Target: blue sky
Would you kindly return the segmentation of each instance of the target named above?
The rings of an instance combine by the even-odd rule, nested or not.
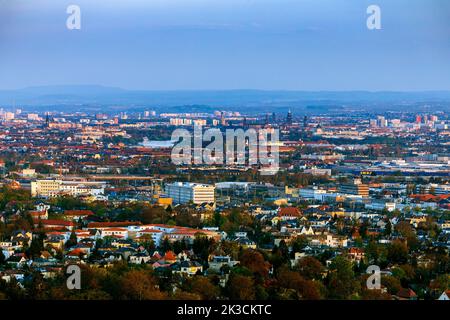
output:
[[[30,86],[80,84],[95,84],[133,89],[163,90],[222,89],[332,90],[413,90],[450,90],[450,1],[444,0],[172,0],[70,0],[0,0],[0,89],[14,89]],[[382,12],[382,30],[371,31],[366,28],[366,8],[371,4],[380,5]],[[66,7],[75,3],[81,7],[82,30],[68,30],[66,26]]]

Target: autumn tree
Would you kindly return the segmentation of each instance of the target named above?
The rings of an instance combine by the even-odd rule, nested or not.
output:
[[[166,223],[169,218],[169,213],[162,208],[163,207],[155,206],[148,206],[143,209],[140,217],[141,221],[145,224],[156,223]]]
[[[324,271],[324,267],[320,261],[315,258],[311,256],[307,256],[302,258],[298,261],[298,262],[296,266],[296,271],[297,269],[304,278],[312,280],[314,279],[316,280],[320,280]]]
[[[319,288],[314,281],[308,280],[302,277],[298,272],[290,270],[285,266],[280,268],[279,272],[277,274],[277,279],[281,288],[296,290],[295,291],[298,299],[313,300],[320,299],[321,296]]]
[[[265,260],[263,255],[259,252],[255,250],[251,249],[246,249],[248,250],[244,250],[240,256],[240,261],[241,265],[247,268],[255,274],[262,278],[267,278],[270,268],[270,263]]]
[[[218,298],[220,292],[218,288],[211,282],[209,278],[202,276],[197,276],[190,279],[189,278],[188,285],[189,291],[198,295],[203,299],[206,300],[213,300]]]
[[[414,229],[409,222],[405,221],[401,221],[395,226],[395,230],[403,237],[407,240],[407,244],[411,249],[415,249],[418,246],[419,242],[417,238],[416,233]]]
[[[123,275],[124,276],[120,279],[121,295],[121,299],[142,300],[159,300],[165,298],[165,294],[159,291],[160,290],[156,287],[157,283],[153,277],[148,271],[144,270],[132,270]]]
[[[251,277],[235,274],[231,274],[228,282],[227,283],[227,289],[230,300],[254,300],[256,292],[255,291],[255,285],[254,281]]]

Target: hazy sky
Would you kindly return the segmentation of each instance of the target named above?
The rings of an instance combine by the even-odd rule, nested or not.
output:
[[[298,90],[450,90],[450,0],[170,0],[70,0],[0,0],[0,89],[11,89],[41,85],[76,84],[96,84],[133,89],[275,89]],[[369,31],[366,26],[366,9],[371,4],[380,5],[382,12],[382,30]],[[75,3],[81,7],[81,30],[67,30],[66,25],[66,7]]]

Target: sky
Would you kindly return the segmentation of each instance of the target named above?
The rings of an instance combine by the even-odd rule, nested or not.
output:
[[[142,90],[195,90],[236,89],[288,90],[362,90],[377,91],[384,90],[401,91],[450,90],[450,1],[445,0],[172,0],[0,0],[0,90],[49,85],[80,85],[91,84]],[[81,30],[70,30],[66,28],[67,6],[77,4],[81,10]],[[377,4],[381,9],[381,30],[369,30],[366,25],[367,6]]]

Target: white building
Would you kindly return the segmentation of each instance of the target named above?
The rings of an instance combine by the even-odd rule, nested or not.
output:
[[[215,203],[215,187],[211,185],[203,184],[177,182],[170,184],[166,185],[166,192],[169,197],[173,199],[173,203],[178,204],[182,204],[189,203],[191,200],[194,204],[211,203]]]
[[[78,181],[52,180],[38,180],[31,182],[31,195],[34,197],[55,197],[61,195],[68,195],[76,197],[79,196],[92,196],[99,199],[104,198],[104,190],[106,186],[106,182]]]
[[[323,200],[323,196],[327,193],[326,190],[317,189],[305,188],[301,188],[303,189],[299,189],[299,195],[304,198],[310,200],[319,200],[319,201]]]

